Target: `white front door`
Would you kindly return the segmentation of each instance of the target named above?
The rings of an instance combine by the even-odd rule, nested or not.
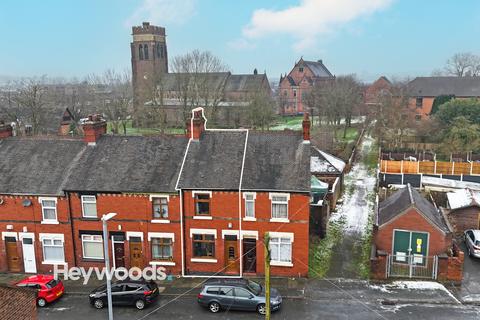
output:
[[[25,273],[36,273],[37,271],[36,267],[35,252],[33,240],[33,238],[27,237],[23,237],[22,242],[24,266]]]

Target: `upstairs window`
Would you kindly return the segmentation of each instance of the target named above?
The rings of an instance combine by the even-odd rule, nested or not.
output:
[[[154,220],[161,219],[168,219],[168,199],[165,197],[159,197],[157,198],[152,198],[152,202],[153,218]]]
[[[304,70],[304,68],[303,67],[299,67],[299,72],[303,72]]]
[[[144,59],[147,60],[149,59],[149,55],[148,46],[147,44],[144,44]]]
[[[83,217],[88,218],[97,218],[97,210],[96,197],[94,196],[88,195],[90,196],[81,196],[82,208],[82,213]]]
[[[416,106],[417,108],[421,108],[423,105],[423,98],[421,97],[417,97],[416,100]]]
[[[45,222],[57,222],[57,216],[56,199],[41,199],[40,201],[42,208],[42,220]]]
[[[249,219],[255,218],[255,193],[244,193],[245,205],[245,218],[251,218]]]
[[[272,207],[272,219],[288,219],[288,202],[289,198],[288,194],[272,194],[270,195]]]
[[[144,59],[143,50],[143,45],[140,44],[139,47],[139,60],[143,60]]]
[[[198,215],[211,215],[210,208],[210,194],[206,193],[196,193],[195,196],[195,214]]]

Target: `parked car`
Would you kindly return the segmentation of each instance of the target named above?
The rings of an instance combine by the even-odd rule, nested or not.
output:
[[[223,309],[234,310],[256,311],[263,316],[266,312],[265,303],[265,290],[264,286],[248,279],[225,279],[219,278],[217,279],[210,279],[205,282],[200,293],[198,295],[198,303],[203,306],[208,308],[212,313],[216,313]],[[272,312],[280,309],[282,302],[282,298],[277,289],[270,288],[270,302]]]
[[[26,278],[14,284],[18,287],[22,287],[38,291],[36,300],[39,307],[44,307],[48,303],[50,303],[58,299],[63,295],[65,291],[64,286],[61,280],[57,280],[51,275],[35,275]]]
[[[116,282],[111,284],[112,298],[112,305],[133,305],[139,310],[144,309],[146,305],[152,303],[159,296],[159,290],[157,285],[154,281],[138,280],[132,280],[129,279]],[[96,308],[100,309],[107,305],[107,285],[102,285],[91,292],[89,296],[90,303]]]
[[[476,230],[470,229],[464,232],[464,238],[466,246],[469,256],[480,258],[480,230]]]

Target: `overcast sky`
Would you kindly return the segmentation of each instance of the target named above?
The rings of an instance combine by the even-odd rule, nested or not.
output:
[[[99,73],[108,68],[120,70],[130,68],[131,25],[138,25],[145,21],[166,27],[169,57],[196,49],[209,50],[220,57],[236,73],[251,73],[255,67],[273,79],[288,71],[301,56],[309,60],[322,59],[331,72],[338,75],[355,73],[361,80],[370,81],[381,75],[400,77],[426,75],[443,66],[447,58],[457,52],[472,52],[480,55],[480,1],[474,0],[240,0],[50,0],[1,0],[0,5],[0,32],[3,43],[0,53],[0,76],[28,76],[45,74],[54,77],[82,77],[90,73]]]

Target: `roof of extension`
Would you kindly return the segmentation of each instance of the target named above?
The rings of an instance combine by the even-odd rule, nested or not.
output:
[[[434,97],[442,95],[453,95],[457,97],[480,97],[480,77],[417,77],[408,84],[409,92],[411,96],[419,96]]]
[[[0,194],[24,194],[47,195],[59,195],[63,193],[63,189],[73,165],[86,149],[86,145],[82,140],[64,139],[38,138],[29,138],[11,137],[13,138],[0,139]]]
[[[480,191],[476,190],[466,189],[459,189],[452,192],[448,192],[447,195],[448,202],[450,209],[454,210],[464,208],[475,206],[480,207]]]
[[[285,191],[310,192],[310,177],[309,166],[310,144],[304,144],[301,134],[293,133],[269,133],[248,131],[248,141],[246,131],[210,131],[206,130],[198,141],[192,141],[179,182],[179,188],[186,189],[215,189],[238,190],[240,182],[245,145],[247,143],[241,189],[246,190]]]
[[[98,140],[95,146],[88,146],[86,151],[80,158],[74,168],[65,189],[75,191],[121,192],[144,193],[167,192],[175,192],[175,186],[188,141],[186,137],[168,135],[144,137],[140,136],[113,136],[105,135]]]
[[[311,147],[311,163],[310,165],[312,174],[338,174],[342,173],[346,165],[346,163],[342,160],[315,147]]]
[[[427,200],[416,190],[409,184],[406,187],[399,190],[380,203],[377,214],[377,222],[379,227],[389,222],[404,213],[407,209],[412,207],[417,209],[417,211],[423,215],[430,223],[437,226],[441,230],[446,233],[450,231],[441,215],[432,203]]]

